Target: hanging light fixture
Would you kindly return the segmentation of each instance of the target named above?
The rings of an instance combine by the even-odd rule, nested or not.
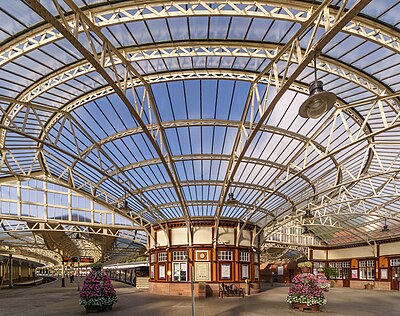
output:
[[[388,226],[386,222],[386,217],[385,220],[384,225],[382,231],[383,232],[388,232],[389,230]]]
[[[302,236],[303,235],[310,235],[311,232],[309,231],[307,226],[303,226]]]
[[[334,93],[323,90],[323,82],[318,80],[317,80],[316,57],[316,52],[314,55],[314,74],[315,80],[310,84],[309,89],[310,96],[303,102],[299,109],[299,115],[304,118],[308,118],[317,119],[332,108],[336,101],[336,96]]]
[[[232,192],[228,194],[228,198],[226,202],[224,203],[227,205],[231,206],[237,204],[238,202],[234,197],[233,193]]]
[[[304,219],[309,219],[314,217],[313,214],[312,214],[310,209],[306,209],[305,214],[303,216]]]

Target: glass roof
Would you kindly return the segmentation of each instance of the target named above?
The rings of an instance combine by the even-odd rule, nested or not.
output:
[[[5,182],[12,176],[50,180],[82,193],[133,223],[146,227],[173,219],[182,219],[188,223],[197,219],[233,219],[245,224],[254,223],[267,230],[279,223],[284,227],[287,219],[303,221],[318,238],[332,245],[360,242],[389,237],[381,231],[385,218],[392,229],[391,234],[396,235],[399,228],[397,180],[399,170],[399,107],[400,69],[399,20],[400,6],[397,1],[345,1],[346,15],[342,11],[343,1],[328,1],[329,10],[324,10],[322,2],[296,1],[287,2],[265,1],[161,2],[58,0],[54,1],[17,0],[0,6],[0,91],[2,164],[1,175]],[[308,86],[314,79],[314,68],[325,89],[337,95],[335,107],[317,119],[304,119],[296,113],[309,94]],[[306,223],[302,216],[307,208],[313,210],[314,220]],[[239,202],[235,205],[224,205],[229,191]],[[74,11],[80,19],[77,26],[73,19]],[[120,212],[125,202],[129,211]]]

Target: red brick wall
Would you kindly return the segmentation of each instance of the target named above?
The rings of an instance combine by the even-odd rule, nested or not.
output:
[[[190,282],[186,283],[171,282],[169,283],[166,282],[162,283],[153,282],[149,282],[149,292],[155,294],[163,295],[182,296],[191,296],[191,286]],[[219,296],[219,283],[206,283],[206,290],[207,296]],[[251,294],[258,293],[260,289],[259,283],[251,283]],[[194,286],[195,292],[195,297],[199,297],[199,284],[195,282]],[[240,282],[240,287],[245,288],[245,284]]]
[[[350,287],[353,288],[364,289],[365,287],[363,286],[367,283],[374,283],[374,290],[391,290],[391,286],[390,282],[379,281],[375,281],[359,280],[351,280],[350,283]]]

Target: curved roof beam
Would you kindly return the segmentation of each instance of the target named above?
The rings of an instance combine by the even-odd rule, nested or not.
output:
[[[32,218],[21,218],[13,215],[0,219],[0,224],[6,227],[6,232],[11,232],[15,233],[22,232],[57,232],[80,233],[106,236],[116,238],[123,238],[131,241],[133,240],[141,245],[145,245],[146,240],[138,240],[137,234],[130,234],[123,231],[126,230],[134,232],[138,230],[131,227],[124,228],[108,227],[105,225],[95,227],[89,223],[78,223],[63,221],[68,223],[61,223],[57,224],[56,221],[50,221],[42,219],[32,221]],[[16,225],[14,221],[20,221],[22,222]],[[12,225],[10,221],[14,222]]]
[[[255,74],[250,73],[232,72],[210,71],[205,72],[201,72],[195,75],[201,78],[234,78],[232,79],[250,80],[255,78]],[[93,94],[77,100],[72,104],[68,104],[66,110],[71,110],[77,106],[95,98],[100,97],[113,91],[106,87],[98,91],[93,92]],[[160,80],[190,78],[194,78],[193,73],[180,72],[176,72],[172,74],[165,74],[165,78],[160,75],[150,78],[156,82],[160,82]],[[290,86],[296,91],[307,91],[304,85],[294,83]],[[367,129],[368,124],[362,123],[360,118],[355,117],[356,121],[362,126],[366,133],[369,133],[368,128]],[[339,105],[339,107],[349,107],[346,105]],[[107,141],[111,141],[108,138]],[[321,151],[324,152],[323,148]],[[355,115],[353,113],[353,118]],[[49,127],[46,128],[49,129]],[[120,137],[120,135],[117,136]]]
[[[37,141],[39,144],[44,145],[54,150],[75,160],[77,159],[91,169],[95,171],[104,176],[105,175],[104,171],[93,165],[89,163],[83,159],[69,152],[58,147],[52,143],[48,142],[38,139],[31,135],[22,132],[18,130],[13,130],[7,126],[0,126],[1,127],[22,135],[33,141]],[[58,157],[54,157],[63,168],[65,168],[64,170],[58,178],[61,179],[64,175],[68,176],[68,186],[75,190],[78,190],[79,193],[83,186],[79,184],[74,181],[75,177],[79,178],[84,184],[92,182],[83,176],[76,172],[75,170],[71,169],[69,165],[62,161]],[[139,197],[133,196],[136,201],[143,206],[143,209],[147,210],[153,217],[157,222],[159,218],[163,218],[163,214],[159,212],[156,206],[149,200],[143,194]],[[131,192],[132,190],[130,186],[125,186],[118,181],[114,178],[110,178],[110,182],[111,181],[121,188],[127,192]],[[46,158],[44,152],[49,156],[51,156],[51,153],[47,152],[43,149],[41,149],[41,153],[43,161],[45,165],[45,170],[50,171],[51,169],[46,164]],[[142,226],[146,224],[141,220],[138,224]],[[90,184],[90,189],[94,187],[94,184]],[[132,187],[135,189],[139,189],[134,186]],[[93,195],[93,191],[88,191],[91,192]],[[126,217],[126,214],[122,215]]]
[[[229,155],[213,154],[193,154],[189,155],[172,156],[174,161],[197,160],[223,160],[227,161],[231,158]],[[286,166],[275,162],[262,159],[249,157],[245,157],[243,162],[248,163],[271,167],[278,169],[285,169]],[[123,167],[124,170],[131,170],[133,169],[160,163],[160,159],[152,159],[143,161],[131,164]],[[312,189],[314,193],[316,192],[315,187],[311,180],[302,174],[299,178],[307,182]],[[100,187],[101,183],[107,179],[103,177],[98,183],[97,186]],[[107,174],[111,177],[115,175],[115,170]],[[290,170],[291,173],[296,173],[296,170]],[[157,184],[153,186],[157,186]]]
[[[221,73],[221,71],[216,71],[214,72],[208,71],[205,73],[199,73],[198,75],[203,78],[226,78],[245,79],[249,80],[249,76],[251,75],[250,79],[255,77],[255,74],[235,73],[229,72],[225,73]],[[66,106],[70,109],[78,105],[86,102],[94,98],[102,96],[106,93],[111,93],[113,92],[106,87],[100,91],[96,91],[91,95],[81,99],[76,100],[72,105],[70,104]],[[180,72],[171,74],[167,74],[162,78],[160,80],[160,75],[153,78],[158,82],[162,79],[170,79],[174,78],[176,79],[189,78],[193,78],[193,74],[191,73],[188,74]],[[294,83],[291,87],[296,91],[301,91],[306,89],[303,85],[299,85]],[[362,128],[368,133],[368,129],[366,129],[367,124],[363,124]],[[110,136],[110,138],[105,141],[110,141],[114,136]],[[346,105],[339,105],[339,107],[346,107]],[[175,123],[171,123],[173,127]],[[321,151],[324,152],[324,150],[320,148]],[[362,120],[356,117],[355,119]],[[132,131],[128,131],[129,134]],[[119,137],[122,135],[116,135]],[[294,138],[294,135],[290,136]],[[361,121],[359,124],[361,125]]]
[[[225,120],[215,119],[193,119],[191,120],[187,120],[165,121],[162,123],[165,129],[174,128],[196,126],[210,126],[233,127],[239,127],[240,121]],[[260,129],[260,131],[273,133],[287,137],[295,139],[301,142],[306,142],[310,140],[309,138],[298,133],[272,125],[263,125]],[[103,145],[113,141],[124,137],[142,133],[141,127],[137,127],[122,131],[109,136],[97,142],[99,145]],[[82,153],[86,154],[94,149],[94,146],[90,146],[83,150]],[[326,150],[322,145],[315,141],[312,141],[316,147],[317,147],[321,150]]]
[[[143,231],[144,229],[138,226],[135,227],[131,226],[121,225],[102,223],[96,223],[84,222],[69,220],[47,218],[33,217],[30,216],[12,215],[0,213],[0,223],[3,223],[3,221],[9,221],[13,220],[18,221],[26,221],[17,225],[17,230],[24,230],[27,224],[25,223],[26,222],[30,222],[37,229],[42,228],[43,230],[45,226],[52,226],[56,225],[57,229],[64,229],[69,226],[74,227],[82,226],[87,228],[88,232],[90,230],[94,232],[101,233],[100,231],[103,227],[106,230],[134,230]],[[46,223],[42,225],[40,223]]]
[[[190,57],[199,56],[223,56],[272,59],[283,46],[259,42],[230,41],[226,42],[212,41],[184,41],[179,42],[149,45],[119,49],[120,52],[125,54],[128,61],[133,62],[158,58]],[[64,67],[46,76],[20,93],[16,100],[27,102],[31,101],[45,92],[61,84],[78,77],[89,73],[95,71],[95,68],[85,60]],[[376,95],[384,95],[391,92],[390,88],[381,83],[374,78],[364,73],[349,65],[325,56],[319,56],[317,64],[317,69],[332,74],[361,86],[368,91]],[[4,124],[8,125],[23,107],[19,103],[14,103],[3,117]],[[121,64],[121,60],[115,56],[109,57],[105,62],[105,67]],[[290,56],[285,55],[281,56],[281,61],[287,61]],[[292,55],[291,60],[294,64],[298,62],[296,57]],[[1,142],[5,143],[5,135],[3,132]]]
[[[262,238],[262,245],[269,242],[268,238],[272,234],[281,228],[287,227],[289,223],[289,225],[298,227],[304,225],[304,220],[302,215],[295,214],[293,215],[288,215],[283,218],[278,222],[274,222],[272,226],[266,231],[263,228],[261,231],[265,232]],[[322,222],[315,222],[311,224],[307,222],[307,226],[320,226],[329,227],[336,230],[339,229],[343,229],[343,221],[333,220],[327,217],[328,221]],[[372,237],[363,231],[361,231],[357,228],[346,225],[344,226],[351,228],[345,231],[354,236],[358,239],[363,239],[361,240],[367,242]],[[324,239],[325,242],[330,242],[326,239]],[[357,233],[351,230],[355,230],[359,233]],[[322,235],[326,235],[325,231]],[[365,240],[364,237],[368,237]]]
[[[397,180],[400,170],[394,163],[391,169],[382,172],[361,174],[351,180],[329,188],[318,192],[318,195],[323,195],[324,197],[328,197],[329,193],[333,191],[339,190],[338,198],[337,196],[336,199],[340,199],[342,192],[341,190],[347,191],[346,187],[355,187],[356,183],[363,187],[369,187],[373,191],[387,194],[386,191],[379,191],[379,188],[391,189],[393,185],[393,188],[397,187],[395,181]],[[317,209],[324,208],[325,205],[330,203],[333,200],[330,198],[325,199],[323,197],[320,202],[313,205],[314,208]],[[383,177],[386,181],[375,188],[370,180],[380,176]],[[285,218],[289,216],[293,208],[287,208],[286,210],[282,210],[281,214],[278,215]],[[264,225],[261,230],[263,230],[269,226],[274,224],[273,219]],[[305,205],[306,199],[304,199],[297,202],[295,206]],[[379,209],[380,205],[375,207]],[[400,127],[399,123],[396,127]],[[347,201],[342,202],[347,204]],[[294,216],[300,216],[295,214]]]
[[[131,62],[137,62],[147,60],[170,58],[183,57],[214,56],[223,57],[238,57],[271,59],[275,57],[278,52],[283,46],[282,44],[273,44],[262,42],[230,41],[211,41],[207,40],[201,41],[177,41],[172,43],[150,44],[138,46],[120,48],[119,51],[126,55],[126,59]],[[50,89],[83,75],[96,71],[96,70],[87,60],[83,60],[66,66],[46,76],[30,86],[19,94],[17,99],[21,101],[31,101]],[[350,81],[362,87],[376,95],[383,95],[387,92],[391,93],[390,88],[386,86],[373,77],[353,67],[342,62],[326,56],[320,55],[317,59],[317,69]],[[116,56],[106,58],[105,67],[121,64],[121,60]],[[285,55],[281,56],[281,61],[287,61],[290,56]],[[295,56],[291,56],[291,60],[294,64],[298,62]],[[7,112],[15,114],[18,110],[12,108]],[[304,48],[301,50],[304,55]]]
[[[222,181],[214,180],[192,180],[188,181],[181,181],[183,187],[184,186],[196,186],[209,185],[220,186],[222,183]],[[247,189],[245,188],[262,191],[260,190],[265,190],[265,187],[261,185],[252,184],[241,182],[235,182],[234,185],[235,187]],[[144,192],[149,191],[157,190],[165,188],[169,188],[172,187],[172,183],[158,183],[160,184],[150,185],[152,186],[143,187],[142,189]],[[284,199],[294,205],[294,202],[290,200],[288,196],[278,192],[276,195],[283,199]]]
[[[190,206],[213,206],[217,205],[217,201],[213,200],[188,200],[187,203]],[[254,205],[250,204],[239,202],[232,208],[240,208],[244,209],[243,213],[244,212],[246,211],[250,213],[254,210]],[[179,202],[175,201],[174,202],[170,202],[157,205],[161,209],[170,208],[179,206]],[[266,214],[267,215],[271,213],[271,211],[267,209],[263,208],[260,208],[259,211]],[[204,216],[197,216],[196,219],[201,218]],[[205,216],[205,218],[210,219],[210,216]],[[174,217],[174,221],[180,218]],[[226,218],[232,219],[233,218],[227,217]],[[220,217],[222,219],[225,217]],[[169,219],[165,220],[168,221]]]
[[[157,154],[161,159],[165,169],[171,181],[174,185],[174,189],[179,199],[187,227],[191,227],[190,222],[190,216],[186,204],[185,198],[179,183],[179,178],[174,164],[171,158],[171,154],[168,142],[162,127],[155,100],[150,84],[146,81],[125,57],[113,45],[101,32],[98,26],[94,25],[91,21],[79,8],[72,0],[63,0],[74,12],[74,21],[71,29],[71,24],[67,22],[62,9],[57,0],[53,1],[56,8],[61,17],[60,21],[55,18],[41,3],[36,0],[26,0],[33,9],[48,22],[52,24],[96,69],[106,82],[110,85],[136,121],[142,127],[147,138]],[[145,88],[147,105],[149,105],[149,116],[151,121],[153,117],[158,126],[157,130],[153,131],[147,129],[140,111],[130,102],[127,96],[126,85],[122,86],[122,82],[128,82],[134,80],[140,80]],[[125,73],[120,74],[114,64],[112,68],[113,72],[113,77],[104,69],[104,59],[110,55],[116,55],[121,61],[124,66]],[[93,43],[92,35],[88,32],[95,34],[97,41],[102,47],[101,55],[99,56]],[[78,28],[83,27],[86,38],[78,38]],[[112,162],[111,157],[99,147],[98,150]],[[188,240],[191,245],[191,234],[188,228]],[[86,49],[82,43],[86,43],[91,50]],[[119,167],[113,163],[117,169]],[[146,104],[142,104],[143,108]],[[120,171],[122,175],[124,171]]]
[[[252,18],[266,18],[301,23],[305,23],[315,8],[310,3],[298,1],[263,1],[213,0],[210,2],[188,1],[183,4],[177,1],[169,2],[167,6],[164,1],[155,1],[139,4],[135,1],[126,1],[111,5],[94,7],[84,10],[85,14],[92,17],[92,22],[99,27],[104,27],[124,23],[160,18],[198,16],[242,16]],[[22,34],[16,38],[2,45],[3,49],[0,53],[0,67],[5,64],[31,51],[58,40],[64,36],[48,24],[42,24],[33,28],[30,32]],[[356,36],[375,43],[396,53],[400,53],[400,41],[396,32],[388,26],[365,17],[357,16],[341,30],[345,33]],[[323,21],[319,21],[320,27],[325,27],[325,23],[334,21],[339,11],[335,8],[329,8],[329,16]],[[72,24],[73,14],[65,17]],[[79,28],[78,32],[83,32],[83,28]]]
[[[2,254],[6,253],[18,256],[19,255],[24,257],[28,257],[29,260],[39,263],[43,264],[45,263],[57,265],[61,261],[61,257],[58,253],[54,251],[41,248],[35,248],[31,245],[23,246],[10,244],[8,245],[2,244],[0,247],[0,251]],[[43,244],[42,247],[46,247]]]
[[[31,173],[22,175],[8,171],[0,170],[0,175],[5,174],[10,177],[0,177],[0,184],[3,183],[18,181],[23,181],[31,179],[35,179],[62,186],[71,189],[101,205],[105,206],[111,211],[113,211],[117,214],[131,221],[135,224],[140,226],[130,227],[132,228],[140,230],[140,227],[145,227],[146,223],[141,222],[139,223],[126,214],[122,212],[113,205],[117,200],[106,192],[98,188],[95,188],[95,184],[85,187],[84,185],[76,186],[61,177],[61,176],[57,178],[55,175],[47,175],[44,171]],[[82,182],[89,183],[90,181],[82,175],[74,171],[74,176],[79,176]],[[71,223],[71,221],[65,221],[56,219],[57,222],[63,224]],[[35,221],[31,217],[27,217],[26,220]],[[104,226],[108,229],[108,224],[100,224]],[[43,169],[49,169],[44,162],[45,168]],[[8,216],[2,213],[2,217],[6,217]],[[19,218],[23,218],[24,217],[18,214]],[[94,193],[95,189],[98,191],[97,194]],[[52,219],[46,219],[51,223]],[[40,153],[44,150],[40,149]],[[137,191],[136,194],[141,195]],[[103,196],[103,199],[99,198]],[[77,222],[78,224],[82,222]]]
[[[158,73],[144,76],[143,78],[150,83],[158,83],[167,81],[171,81],[197,79],[224,79],[248,81],[252,81],[256,79],[258,73],[233,69],[234,70],[216,69],[208,69],[202,70],[193,69],[195,70],[175,71],[171,71],[163,73]],[[104,86],[91,91],[65,104],[63,108],[59,109],[52,109],[53,115],[51,119],[47,122],[42,130],[46,132],[39,138],[44,139],[49,131],[57,122],[61,120],[64,115],[87,103],[105,96],[114,93],[113,89],[109,86]],[[364,120],[346,104],[342,100],[337,100],[337,107],[342,109],[361,126]],[[297,82],[293,82],[288,89],[303,94],[309,94],[309,89],[307,84]],[[267,85],[276,84],[280,85],[284,82],[281,77],[272,79],[267,76],[263,76],[259,79],[259,83]],[[141,85],[141,81],[137,80],[127,84],[127,88],[137,87]],[[365,132],[370,132],[369,126],[363,126],[362,130]],[[12,100],[22,106],[30,103]],[[0,99],[11,101],[10,99],[0,97]],[[392,98],[386,99],[383,97],[382,98],[386,102]],[[244,122],[245,125],[251,123]]]
[[[242,116],[242,125],[237,134],[232,152],[232,157],[228,165],[228,169],[215,213],[216,223],[215,238],[218,234],[219,218],[223,207],[231,184],[242,160],[246,152],[256,135],[259,129],[273,110],[283,95],[299,75],[311,61],[315,55],[323,49],[335,35],[361,11],[371,0],[359,0],[352,5],[343,15],[339,14],[331,21],[325,25],[324,32],[315,38],[320,21],[325,20],[321,17],[327,18],[325,14],[330,1],[324,1],[279,52],[259,74],[252,84],[246,102]],[[283,72],[284,82],[280,85],[275,85],[276,89],[276,93],[268,103],[261,103],[257,85],[262,77],[266,74],[271,78],[276,78],[277,74]],[[250,109],[252,104],[258,104],[260,109],[256,114],[251,114],[250,129],[244,127]],[[280,63],[280,57],[286,54],[290,56],[295,55],[299,62],[296,68],[291,67],[291,58],[285,63]],[[300,46],[300,39],[311,30],[312,34],[308,40],[307,50],[303,53],[299,50]],[[259,208],[272,194],[266,196],[260,195],[259,202],[256,204]],[[251,214],[240,228],[239,235],[252,217]],[[295,154],[295,158],[291,159],[291,164],[303,152],[301,150]],[[277,191],[289,180],[285,180],[276,186]],[[271,182],[272,184],[285,172],[283,172]],[[267,96],[271,87],[271,83],[267,88]],[[345,2],[339,10],[344,11]],[[290,67],[290,75],[286,78]]]

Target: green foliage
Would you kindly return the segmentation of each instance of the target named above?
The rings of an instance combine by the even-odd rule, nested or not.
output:
[[[100,263],[94,263],[90,265],[91,269],[96,271],[100,271],[102,268],[102,264]]]
[[[324,267],[323,269],[323,273],[325,274],[328,279],[337,277],[338,275],[338,273],[336,269],[331,267]]]

